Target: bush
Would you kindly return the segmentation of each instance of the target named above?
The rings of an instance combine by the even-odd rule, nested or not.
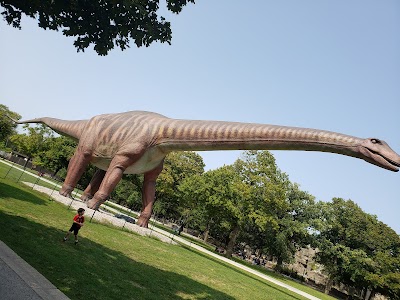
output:
[[[278,272],[291,278],[303,282],[305,281],[305,278],[292,269],[290,269],[286,267],[282,266],[279,270],[277,270]]]

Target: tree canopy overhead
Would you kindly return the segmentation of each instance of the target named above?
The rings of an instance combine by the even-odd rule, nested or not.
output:
[[[163,16],[159,16],[159,0],[115,0],[111,1],[101,0],[74,0],[70,1],[58,0],[27,1],[5,0],[0,0],[0,4],[5,10],[1,13],[9,25],[21,29],[21,20],[22,14],[38,20],[39,27],[57,31],[61,28],[64,35],[76,37],[74,44],[78,52],[83,51],[93,43],[94,49],[99,55],[106,55],[116,45],[123,50],[128,48],[131,38],[138,47],[148,46],[155,41],[171,43],[172,34],[170,24]],[[168,10],[174,13],[179,13],[188,2],[194,3],[194,0],[166,0]]]

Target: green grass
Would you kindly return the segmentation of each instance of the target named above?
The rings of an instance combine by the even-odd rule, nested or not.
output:
[[[4,179],[0,167],[0,239],[40,272],[71,299],[283,299],[304,299],[303,297],[269,283],[255,276],[189,248],[164,243],[152,238],[144,237],[110,226],[87,222],[80,232],[80,245],[74,246],[72,240],[66,243],[60,242],[70,225],[74,212],[63,205],[49,200],[48,196],[37,192],[14,180]],[[267,273],[321,299],[334,299],[310,288],[284,278],[272,272]]]
[[[6,160],[0,158],[0,178],[5,178],[13,181],[22,182],[28,182],[37,185],[43,186],[48,188],[57,190],[59,189],[56,185],[61,186],[62,182],[57,181],[49,177],[44,177],[38,178],[33,175],[37,175],[37,172],[33,170],[27,168],[23,171],[19,170],[24,168],[23,167]],[[75,192],[82,192],[76,188],[72,195],[75,195]],[[12,164],[11,166],[5,163],[6,162]],[[46,181],[51,181],[49,182]]]
[[[187,235],[181,234],[180,237],[186,240],[187,240],[193,244],[197,245],[209,251],[214,252],[215,250],[215,246],[210,244],[205,243],[203,240],[198,240],[200,239],[193,238]]]

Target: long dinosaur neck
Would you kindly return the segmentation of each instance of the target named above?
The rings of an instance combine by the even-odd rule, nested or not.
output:
[[[195,151],[210,150],[250,150],[254,149],[273,150],[298,150],[332,152],[352,156],[357,156],[355,147],[362,141],[362,139],[333,132],[313,129],[259,124],[230,122],[210,121],[191,121],[169,119],[160,124],[158,143],[164,148],[171,151],[176,150],[191,150]]]
[[[40,118],[23,121],[17,122],[21,124],[26,123],[41,123],[46,125],[51,128],[58,133],[65,136],[68,136],[78,141],[82,133],[83,128],[84,128],[88,121],[86,120],[69,121],[52,118],[46,117],[42,117],[44,118]]]

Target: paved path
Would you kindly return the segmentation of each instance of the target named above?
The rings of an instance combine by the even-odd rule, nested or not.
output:
[[[14,252],[4,243],[0,240],[0,300],[68,300],[68,298],[42,275],[32,267]]]

